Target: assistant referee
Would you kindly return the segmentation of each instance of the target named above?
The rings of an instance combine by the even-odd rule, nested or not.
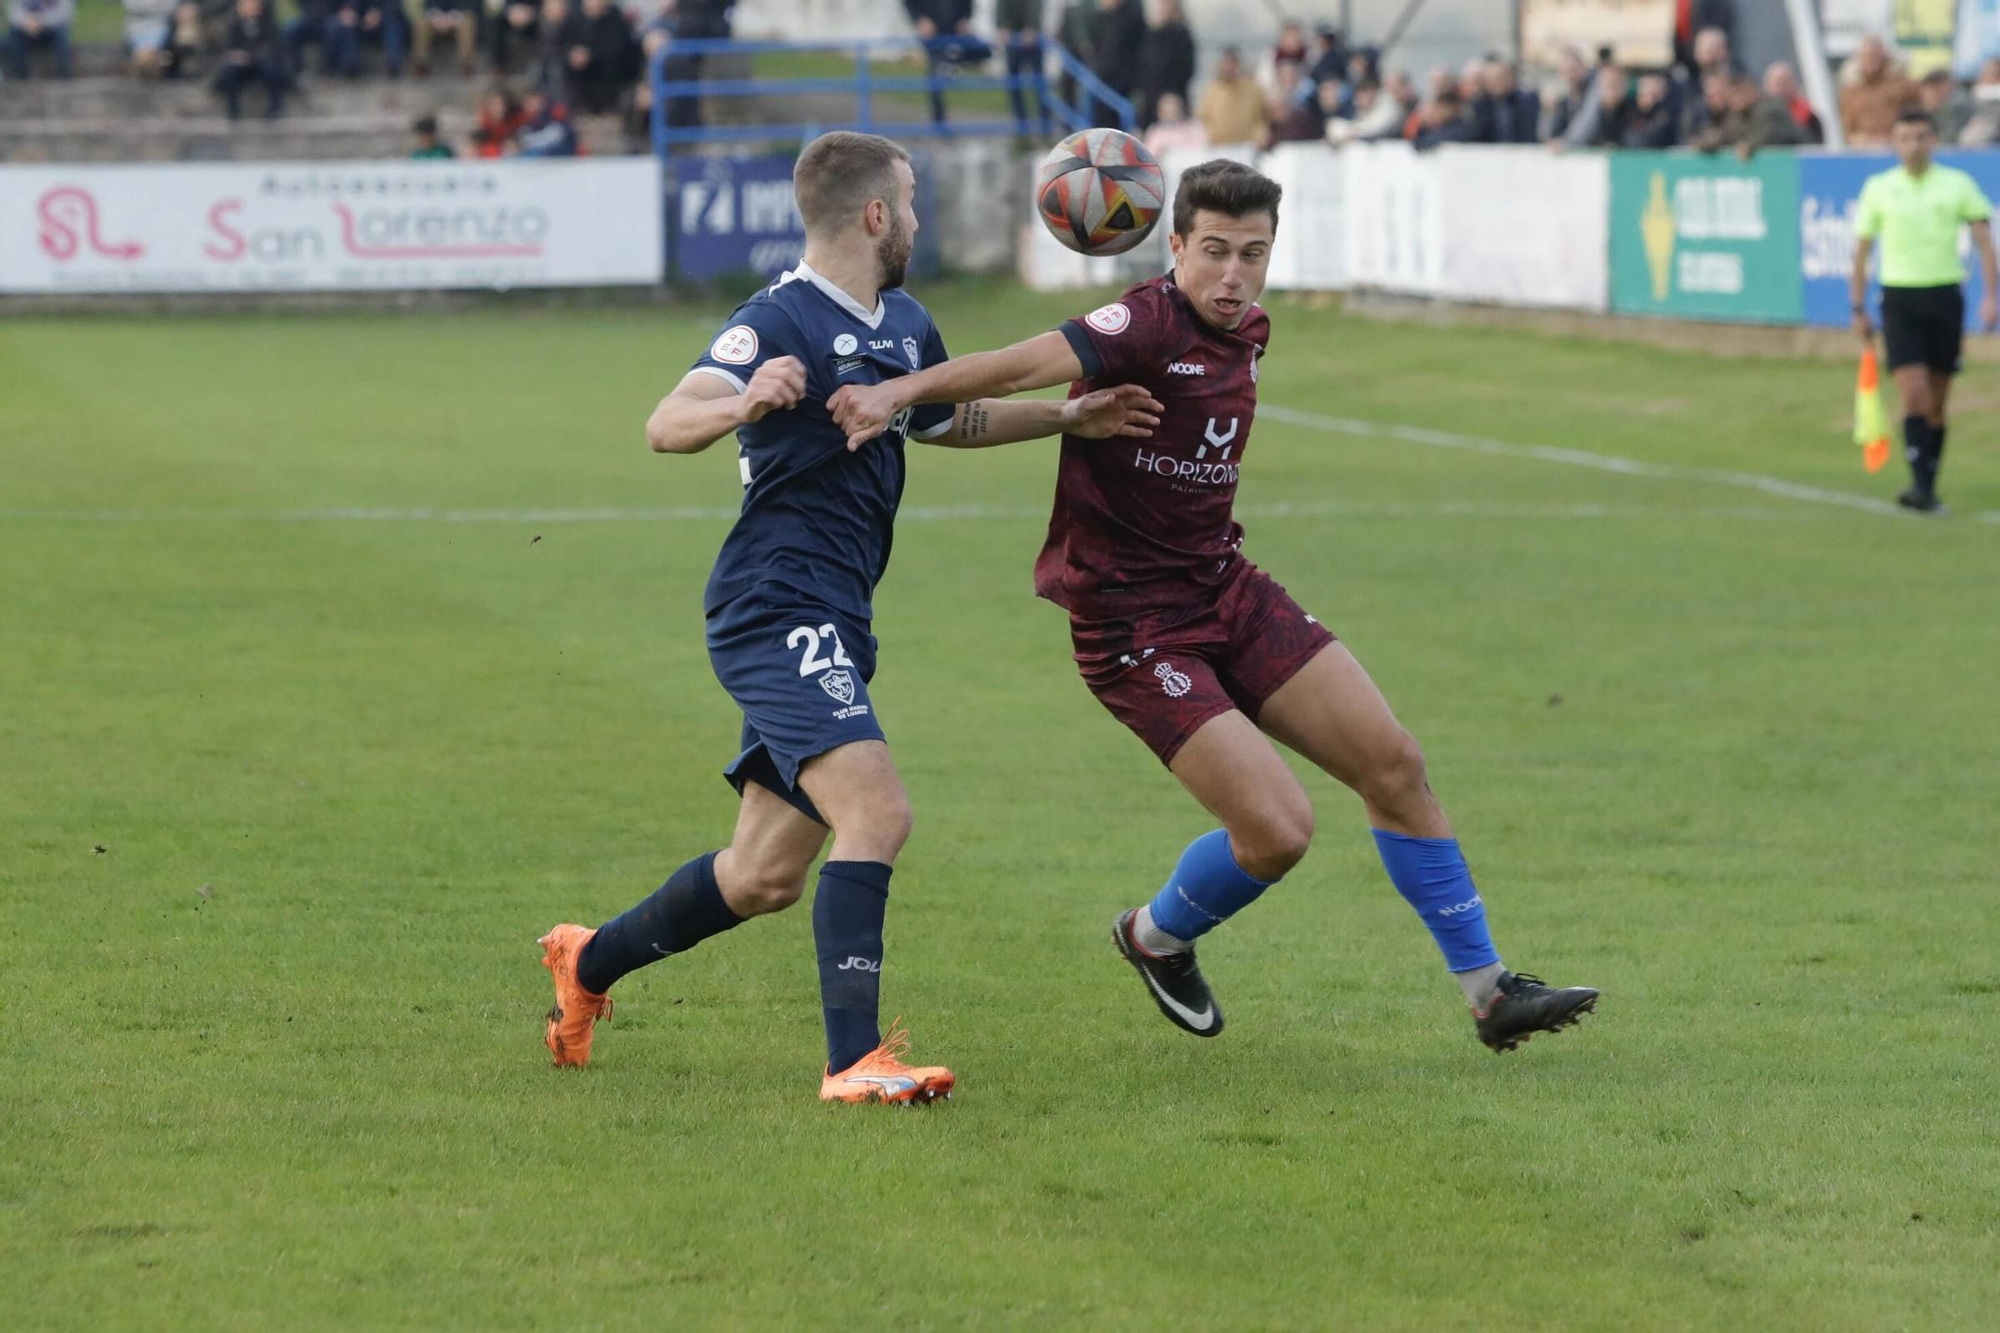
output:
[[[1961,229],[1968,226],[1981,259],[1984,294],[1980,309],[1981,326],[1991,333],[2000,319],[2000,279],[1990,222],[1993,207],[1970,175],[1932,161],[1939,139],[1934,119],[1919,109],[1900,114],[1892,135],[1900,165],[1868,179],[1861,193],[1856,221],[1857,244],[1851,280],[1853,324],[1865,345],[1873,345],[1874,330],[1866,302],[1871,255],[1878,237],[1881,245],[1882,318],[1888,361],[1903,404],[1905,447],[1913,481],[1897,502],[1918,513],[1943,514],[1935,486],[1944,451],[1951,380],[1962,368],[1966,270],[1959,251]]]

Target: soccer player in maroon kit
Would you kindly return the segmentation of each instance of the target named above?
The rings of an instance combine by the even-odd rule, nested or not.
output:
[[[1452,830],[1428,784],[1422,752],[1352,654],[1243,554],[1232,504],[1255,410],[1259,366],[1271,328],[1260,306],[1282,189],[1249,166],[1216,160],[1185,172],[1174,203],[1171,274],[1135,285],[1122,298],[1052,332],[998,351],[967,356],[871,387],[844,387],[828,404],[854,449],[875,438],[898,413],[920,403],[965,403],[1068,383],[1074,396],[1101,384],[1140,384],[1165,406],[1152,440],[1111,442],[1064,437],[1050,534],[1035,566],[1035,591],[1069,611],[1076,659],[1087,685],[1223,825],[1191,843],[1156,897],[1116,919],[1112,938],[1168,1020],[1199,1037],[1219,1034],[1223,1016],[1195,961],[1194,941],[1252,901],[1304,858],[1314,828],[1312,805],[1272,740],[1304,756],[1362,797],[1387,874],[1431,931],[1472,1010],[1479,1039],[1496,1051],[1511,1050],[1534,1033],[1561,1030],[1596,1005],[1595,989],[1553,987],[1504,967],[1487,931],[1484,909]]]

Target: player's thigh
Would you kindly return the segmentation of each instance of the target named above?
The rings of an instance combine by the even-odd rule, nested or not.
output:
[[[834,831],[836,858],[891,861],[909,836],[913,821],[909,798],[885,741],[864,740],[845,744],[806,760],[799,773],[799,784]]]
[[[1329,644],[1263,703],[1257,724],[1270,735],[1364,796],[1375,790],[1423,783],[1423,759],[1417,744],[1395,716],[1383,694],[1346,647],[1338,642]]]
[[[1278,879],[1304,856],[1313,833],[1313,814],[1308,795],[1278,750],[1243,712],[1231,708],[1202,724],[1179,749],[1168,767],[1179,781],[1229,832],[1234,856],[1246,872],[1260,879]]]
[[[718,885],[732,909],[745,916],[780,910],[796,901],[803,893],[807,874],[826,844],[829,829],[759,782],[745,782],[732,842],[716,862]]]

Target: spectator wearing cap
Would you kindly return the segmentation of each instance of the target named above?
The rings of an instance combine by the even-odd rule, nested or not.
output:
[[[1540,103],[1535,94],[1520,88],[1512,65],[1496,57],[1489,57],[1483,64],[1480,93],[1470,105],[1471,142],[1490,144],[1531,144],[1539,141]]]
[[[1185,102],[1179,94],[1169,92],[1161,95],[1156,106],[1156,118],[1144,135],[1144,145],[1157,157],[1176,150],[1202,150],[1209,146],[1208,136],[1201,123],[1190,117]]]
[[[1822,144],[1825,138],[1823,126],[1818,115],[1804,94],[1796,70],[1788,63],[1779,60],[1767,68],[1764,80],[1764,93],[1784,104],[1804,137],[1803,142],[1810,144]]]
[[[74,16],[74,0],[11,0],[7,10],[8,26],[5,49],[7,71],[12,78],[29,78],[32,55],[38,52],[47,52],[54,77],[61,79],[70,79],[72,71],[70,31]]]
[[[1180,0],[1156,0],[1154,23],[1146,32],[1140,55],[1140,102],[1137,108],[1141,125],[1150,125],[1157,116],[1157,103],[1164,95],[1175,94],[1185,107],[1196,64],[1196,43],[1185,18]]]
[[[1886,43],[1878,36],[1871,34],[1863,38],[1844,76],[1838,104],[1848,144],[1859,147],[1879,147],[1888,145],[1898,116],[1918,101],[1918,89],[1903,70],[1892,61]]]
[[[1244,72],[1240,53],[1232,47],[1221,52],[1216,68],[1200,98],[1197,115],[1211,143],[1217,145],[1231,145],[1262,142],[1269,123],[1264,91]]]

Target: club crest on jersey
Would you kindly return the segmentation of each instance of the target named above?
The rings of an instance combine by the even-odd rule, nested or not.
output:
[[[921,367],[920,347],[915,337],[903,337],[902,342],[902,347],[912,372],[918,371]]]
[[[1186,695],[1193,689],[1193,682],[1188,675],[1175,669],[1170,662],[1160,662],[1154,669],[1154,675],[1161,681],[1163,690],[1167,696],[1177,699]]]
[[[843,705],[852,704],[855,696],[854,679],[848,671],[835,670],[827,673],[819,677],[818,683],[825,693]]]
[[[1090,327],[1105,334],[1114,336],[1122,333],[1130,324],[1132,318],[1130,308],[1121,302],[1115,302],[1098,308],[1085,317],[1085,323]]]
[[[711,348],[712,359],[725,364],[745,365],[754,360],[758,352],[759,342],[756,331],[748,325],[738,325],[727,329],[717,337]]]
[[[1249,367],[1249,377],[1253,386],[1257,384],[1259,376],[1259,365],[1261,358],[1261,354],[1253,354]]]
[[[852,355],[858,349],[858,342],[854,335],[847,333],[842,333],[833,341],[833,351],[837,356],[844,357]]]

